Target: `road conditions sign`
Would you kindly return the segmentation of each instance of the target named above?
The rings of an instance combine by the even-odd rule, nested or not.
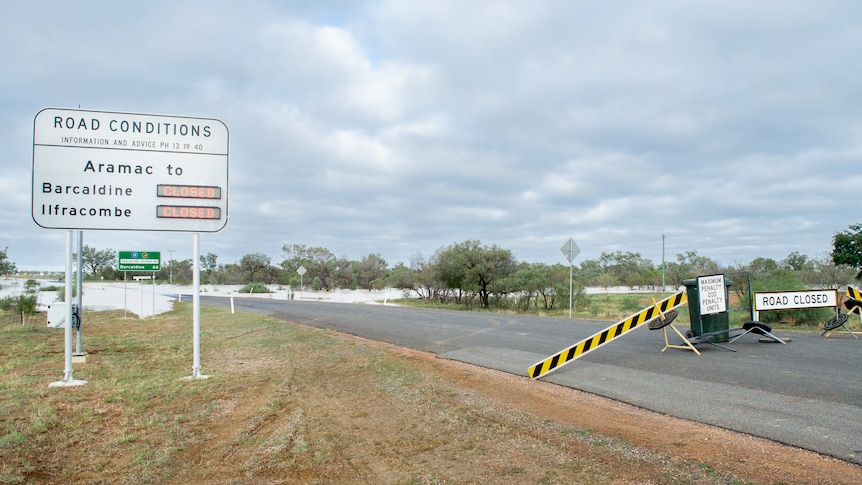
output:
[[[216,232],[226,227],[228,212],[228,129],[221,121],[213,119],[49,108],[38,112],[34,121],[32,217],[38,225],[46,228],[207,232]]]
[[[118,265],[117,269],[120,271],[160,271],[160,252],[152,251],[118,251]]]
[[[766,292],[762,292],[755,293],[755,311],[777,310],[811,308],[826,307],[838,307],[837,291],[833,289],[825,290],[797,291]]]

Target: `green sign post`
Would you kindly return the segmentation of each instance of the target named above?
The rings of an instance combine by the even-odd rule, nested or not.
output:
[[[161,261],[160,256],[160,252],[152,251],[118,251],[118,265],[117,269],[120,271],[140,271],[153,272],[160,271],[160,267]]]

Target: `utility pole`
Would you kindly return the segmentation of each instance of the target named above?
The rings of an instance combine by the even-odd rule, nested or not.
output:
[[[172,284],[172,277],[173,257],[173,252],[176,250],[170,249],[168,251],[170,255],[169,268],[169,284],[173,285]]]
[[[665,272],[666,268],[665,257],[665,236],[666,235],[662,234],[662,291],[664,291],[665,287]]]

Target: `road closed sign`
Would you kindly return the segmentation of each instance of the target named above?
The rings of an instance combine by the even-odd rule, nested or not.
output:
[[[811,308],[828,307],[838,307],[837,294],[837,290],[831,289],[826,290],[794,291],[766,292],[761,292],[755,293],[754,304],[756,311],[779,310]]]
[[[200,232],[216,232],[226,227],[228,212],[228,130],[225,124],[215,119],[48,108],[37,113],[34,122],[32,205],[32,219],[43,228]]]

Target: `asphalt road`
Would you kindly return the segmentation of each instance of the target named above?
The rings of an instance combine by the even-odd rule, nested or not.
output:
[[[810,450],[862,465],[862,379],[859,374],[862,361],[862,340],[837,332],[827,339],[813,333],[776,331],[778,337],[791,337],[788,345],[761,342],[759,336],[748,334],[730,345],[736,352],[700,344],[701,357],[688,350],[668,349],[661,353],[664,343],[662,332],[638,328],[545,376],[544,380],[607,397],[661,413],[710,424]],[[527,367],[615,323],[473,312],[461,312],[378,305],[236,298],[235,308],[315,327],[329,329],[413,349],[432,352],[444,358],[527,376]],[[230,298],[201,296],[202,305],[229,308]],[[672,344],[676,335],[668,332]]]

